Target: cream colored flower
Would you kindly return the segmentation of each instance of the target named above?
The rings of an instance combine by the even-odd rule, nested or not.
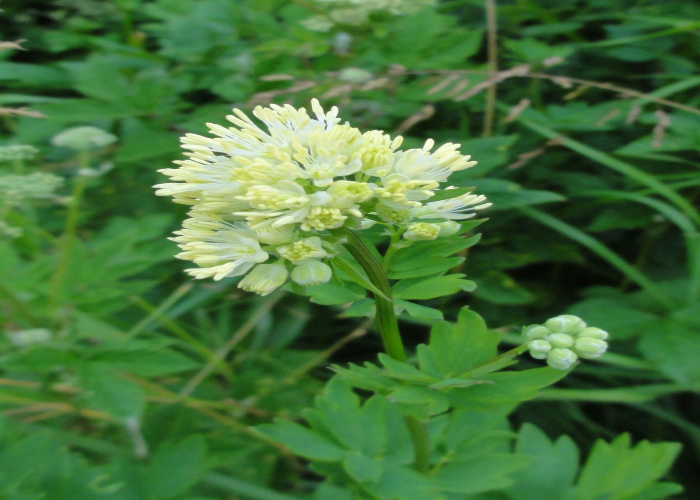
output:
[[[458,152],[458,144],[447,144],[432,152],[433,141],[428,140],[422,149],[399,150],[402,140],[377,131],[362,132],[346,123],[341,123],[335,106],[327,113],[314,98],[311,108],[312,113],[286,105],[254,108],[256,122],[238,109],[227,117],[232,126],[208,124],[211,137],[188,134],[181,140],[188,159],[175,162],[179,167],[161,170],[172,182],[156,185],[158,196],[172,196],[175,202],[191,206],[190,217],[174,239],[183,250],[177,257],[194,262],[202,268],[187,271],[196,278],[212,277],[217,279],[249,273],[255,264],[268,263],[269,255],[278,255],[283,259],[274,265],[291,267],[330,257],[322,243],[338,244],[338,239],[328,231],[345,226],[363,230],[379,220],[404,228],[407,239],[430,239],[456,233],[460,226],[450,220],[471,217],[464,211],[487,207],[482,196],[467,195],[437,202],[429,202],[452,172],[467,168],[476,163]],[[244,290],[266,290],[267,286],[258,287],[246,276]],[[311,267],[325,277],[328,271],[317,264],[306,264],[303,269]],[[415,219],[437,219],[420,223]]]

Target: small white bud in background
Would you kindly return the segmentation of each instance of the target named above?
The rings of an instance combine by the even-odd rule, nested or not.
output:
[[[332,270],[327,264],[314,260],[307,260],[298,265],[292,270],[291,277],[293,281],[303,286],[310,286],[322,284],[328,282],[332,276]]]
[[[577,361],[578,357],[574,352],[568,349],[556,348],[550,351],[547,355],[547,363],[550,367],[561,370],[567,370]]]
[[[33,329],[28,329],[15,331],[7,333],[8,338],[12,344],[19,347],[46,342],[50,340],[53,334],[49,330],[41,328],[35,328]]]

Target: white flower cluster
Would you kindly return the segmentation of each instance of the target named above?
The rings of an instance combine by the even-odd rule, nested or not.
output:
[[[51,139],[51,143],[56,146],[69,148],[78,151],[87,151],[104,147],[109,145],[117,141],[117,137],[101,129],[91,126],[81,126],[68,129],[58,134]]]
[[[52,174],[40,172],[37,172],[25,175],[8,175],[0,176],[0,207],[7,209],[17,206],[25,199],[36,199],[49,198],[54,196],[54,191],[63,184],[64,179],[58,176]]]
[[[11,210],[21,205],[24,200],[35,199],[47,199],[55,196],[55,190],[61,186],[64,182],[63,178],[57,176],[52,174],[40,172],[37,172],[25,175],[0,175],[0,219],[1,219]],[[23,233],[21,229],[10,225],[2,219],[0,222],[0,239],[12,239],[20,236]]]
[[[265,126],[265,131],[239,109],[227,117],[234,127],[208,124],[214,137],[187,134],[182,140],[188,159],[175,162],[180,168],[160,170],[174,182],[156,185],[156,194],[173,197],[175,202],[192,206],[189,217],[174,239],[183,251],[176,256],[201,266],[187,271],[196,278],[222,278],[249,274],[239,284],[240,288],[265,295],[284,284],[288,277],[303,286],[323,283],[331,279],[331,269],[324,261],[336,253],[328,231],[343,226],[360,229],[377,222],[402,227],[407,240],[430,239],[455,233],[460,227],[455,221],[474,216],[468,210],[488,207],[484,197],[468,193],[441,201],[428,201],[453,172],[470,167],[476,163],[458,152],[459,144],[446,144],[431,153],[434,142],[429,139],[422,149],[398,150],[403,138],[392,138],[380,131],[362,132],[346,123],[341,124],[335,106],[327,113],[314,98],[312,102],[313,117],[303,108],[272,105],[268,108],[258,107],[252,112]]]
[[[324,13],[304,20],[302,24],[308,29],[316,31],[328,31],[335,25],[361,26],[369,24],[371,14],[382,13],[397,16],[418,13],[421,9],[436,5],[436,0],[313,0],[313,5]]]
[[[0,162],[20,161],[24,161],[33,159],[39,151],[34,146],[28,145],[8,145],[6,146],[0,146]]]
[[[600,357],[607,349],[608,345],[605,341],[608,337],[608,333],[598,328],[588,326],[578,317],[571,315],[562,315],[550,319],[542,325],[532,325],[523,329],[523,334],[527,340],[527,347],[533,358],[540,359],[546,359],[548,365],[556,369],[567,370],[580,358],[589,359]]]

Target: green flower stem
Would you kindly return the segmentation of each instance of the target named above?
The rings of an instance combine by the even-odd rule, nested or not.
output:
[[[387,354],[394,359],[403,362],[407,359],[400,333],[392,299],[390,283],[385,270],[360,238],[351,230],[344,227],[333,231],[346,239],[345,245],[349,252],[364,269],[373,285],[383,293],[386,298],[376,295],[375,300],[377,308],[375,323],[380,333]],[[419,472],[425,474],[429,473],[429,462],[430,442],[426,426],[414,417],[410,416],[403,418],[406,424],[414,446],[414,468]],[[392,241],[401,236],[400,235],[392,237]],[[384,263],[388,262],[385,255]]]
[[[382,266],[385,272],[387,272],[394,254],[401,248],[399,245],[401,236],[403,231],[397,230],[395,233],[391,234],[391,238],[390,245],[385,254],[382,261]]]
[[[60,298],[62,287],[70,265],[71,255],[77,227],[80,203],[88,180],[87,176],[81,175],[79,171],[89,168],[90,164],[89,152],[85,151],[81,151],[78,155],[78,171],[73,188],[71,200],[62,237],[59,261],[57,268],[52,278],[50,292],[51,303],[54,307],[58,305]]]
[[[403,418],[406,424],[414,446],[414,467],[417,472],[427,475],[430,471],[429,452],[430,454],[430,441],[426,425],[422,423],[414,417],[410,416]]]
[[[380,333],[387,354],[394,359],[403,362],[407,360],[399,330],[391,293],[391,289],[388,278],[383,268],[361,239],[352,231],[344,227],[333,231],[346,239],[345,247],[366,272],[371,283],[384,294],[385,298],[378,295],[374,297],[377,309],[375,320],[376,325]]]
[[[24,173],[24,162],[18,159],[13,161],[13,167],[14,173],[20,175]]]

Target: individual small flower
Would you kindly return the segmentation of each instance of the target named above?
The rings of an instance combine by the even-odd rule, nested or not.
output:
[[[561,348],[553,348],[547,355],[546,359],[549,366],[556,369],[563,370],[567,370],[577,361],[578,357],[572,350]]]
[[[438,236],[440,232],[440,228],[437,224],[423,223],[415,223],[410,225],[409,225],[406,231],[403,235],[405,239],[412,241],[421,240],[435,240]]]
[[[292,270],[291,277],[293,281],[303,286],[310,286],[322,284],[328,282],[332,276],[332,270],[327,264],[314,260],[306,260],[298,265]]]
[[[311,238],[302,239],[288,245],[278,247],[277,250],[281,257],[289,260],[294,264],[299,264],[307,260],[314,259],[320,259],[325,257],[329,254],[322,248],[322,240],[318,237],[309,237]]]
[[[289,275],[289,273],[283,264],[276,263],[274,264],[260,264],[254,267],[238,284],[238,288],[264,296],[271,293],[285,283]]]
[[[51,143],[56,146],[69,148],[78,151],[87,151],[104,147],[117,141],[117,137],[96,127],[90,126],[81,126],[66,130],[58,134],[51,139]]]
[[[459,232],[461,228],[460,224],[452,220],[447,221],[436,224],[440,229],[438,237],[448,237],[453,235]]]
[[[532,325],[523,329],[523,334],[527,341],[526,346],[533,358],[538,359],[547,359],[547,363],[553,368],[562,369],[567,369],[580,358],[589,359],[597,358],[607,350],[608,344],[603,340],[608,338],[608,333],[598,328],[588,327],[580,318],[570,315],[561,315],[546,321],[544,325]]]
[[[27,161],[33,159],[38,154],[39,150],[31,145],[9,145],[7,146],[0,146],[0,162],[19,161]]]

